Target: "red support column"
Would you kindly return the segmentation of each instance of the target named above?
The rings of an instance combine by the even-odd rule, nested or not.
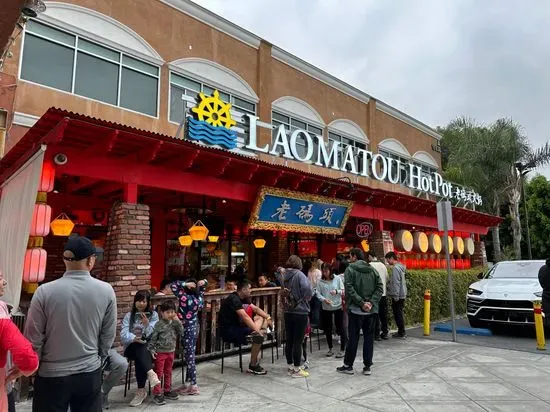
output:
[[[138,188],[137,184],[133,183],[125,183],[124,186],[124,202],[130,204],[137,204],[138,190]]]
[[[154,287],[159,288],[161,282],[165,276],[165,264],[166,242],[167,231],[166,224],[166,214],[161,208],[152,209],[151,218],[151,279],[151,286]]]

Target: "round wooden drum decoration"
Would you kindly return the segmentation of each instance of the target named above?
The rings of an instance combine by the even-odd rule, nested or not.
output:
[[[434,253],[439,254],[440,253],[442,248],[442,244],[440,236],[437,234],[430,234],[428,238],[429,250]]]
[[[413,233],[413,247],[416,252],[426,253],[428,250],[429,245],[428,236],[423,232],[418,231]]]
[[[449,236],[447,236],[447,238],[449,254],[453,254],[454,249],[453,238],[452,238]],[[444,250],[443,251],[444,253]]]
[[[471,256],[474,254],[475,248],[474,242],[472,238],[468,237],[463,239],[464,241],[464,254],[467,256]]]
[[[463,255],[464,253],[464,242],[462,238],[460,237],[454,237],[453,241],[454,243],[454,247],[455,253],[459,255]]]
[[[413,236],[410,231],[406,230],[400,230],[395,233],[393,240],[396,249],[403,251],[408,252],[412,251],[413,247]]]

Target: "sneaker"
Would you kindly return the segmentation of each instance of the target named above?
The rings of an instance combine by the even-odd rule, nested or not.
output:
[[[137,391],[134,397],[131,401],[129,405],[129,406],[134,407],[140,406],[147,397],[147,392],[143,389]]]
[[[190,385],[182,392],[180,392],[184,395],[189,396],[199,395],[200,393],[199,387],[196,385]]]
[[[291,374],[295,371],[294,370],[293,364],[289,364],[287,368],[287,372],[290,374]]]
[[[336,356],[337,359],[342,358],[345,356],[345,352],[341,351],[340,351],[336,354],[335,358]]]
[[[263,375],[267,374],[267,371],[258,364],[254,366],[250,365],[249,365],[247,372],[250,373],[257,375]]]
[[[175,400],[179,399],[179,397],[178,393],[174,391],[169,391],[171,392],[165,392],[164,395],[165,398],[171,400]]]
[[[110,409],[110,404],[108,398],[108,394],[102,393],[102,409],[106,410]]]
[[[371,369],[370,367],[365,366],[363,369],[363,375],[370,376],[372,374]]]
[[[405,334],[394,333],[393,335],[392,333],[392,338],[401,339],[406,339],[407,337],[407,335]]]
[[[388,340],[389,338],[388,334],[387,333],[385,334],[381,334],[381,336],[380,336],[382,340]]]
[[[153,402],[157,405],[165,405],[166,403],[166,402],[163,395],[162,394],[158,394],[153,397]]]
[[[326,357],[332,357],[334,354],[332,350],[333,349],[329,349],[328,354],[327,352]]]
[[[302,367],[306,370],[309,369],[309,362],[307,359],[306,362],[305,360]]]
[[[352,366],[348,366],[344,365],[343,366],[336,368],[337,372],[346,374],[351,375],[355,374],[354,373],[354,370]]]
[[[190,387],[184,384],[183,384],[175,390],[176,393],[182,395],[180,394],[185,394],[185,393],[188,389]]]
[[[160,384],[161,382],[161,381],[157,375],[153,370],[151,370],[147,372],[147,377],[152,388]]]
[[[310,376],[309,372],[307,372],[304,368],[300,367],[291,374],[292,378],[306,378]]]

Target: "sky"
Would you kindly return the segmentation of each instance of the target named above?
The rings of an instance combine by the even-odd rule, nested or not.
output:
[[[531,0],[524,2],[513,0],[234,0],[194,0],[195,2],[386,103],[433,127],[445,125],[458,116],[465,116],[486,124],[504,116],[519,123],[532,146],[539,147],[550,139],[550,0]],[[538,171],[550,178],[550,166]]]

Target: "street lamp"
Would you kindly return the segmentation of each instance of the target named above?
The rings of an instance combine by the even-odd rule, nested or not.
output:
[[[531,166],[518,162],[514,164],[521,176],[522,192],[524,206],[525,212],[525,217],[527,234],[527,238],[528,256],[529,260],[532,260],[532,254],[530,233],[528,212],[525,193],[525,175],[531,171]]]

